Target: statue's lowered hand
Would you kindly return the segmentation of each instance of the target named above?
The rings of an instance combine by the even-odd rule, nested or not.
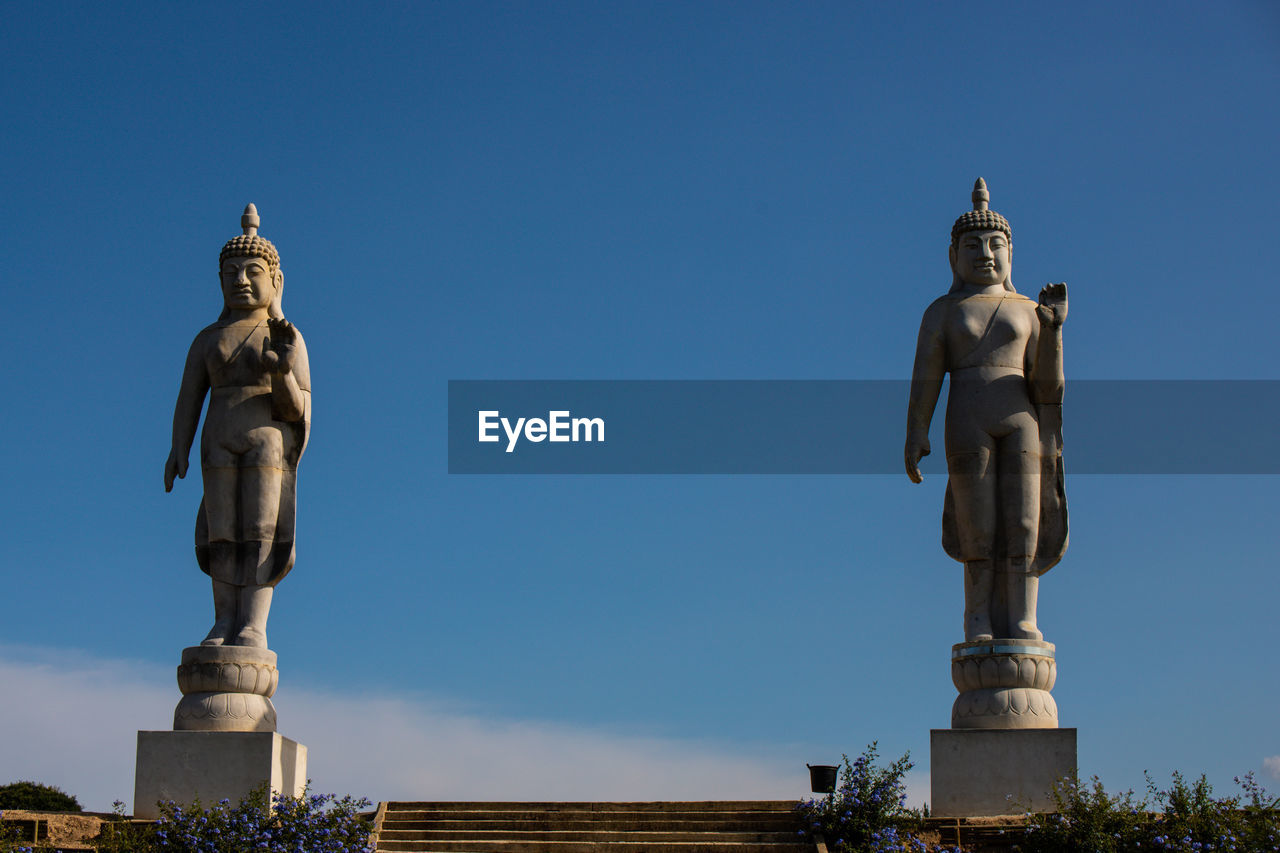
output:
[[[912,482],[918,484],[922,482],[923,478],[919,468],[919,462],[924,457],[930,455],[931,450],[928,438],[918,439],[913,439],[909,437],[907,441],[904,454],[906,471]]]
[[[188,468],[188,459],[180,455],[176,448],[171,452],[165,466],[165,492],[171,492],[175,478],[179,479],[185,478]]]
[[[1067,301],[1067,289],[1065,283],[1049,283],[1040,292],[1036,311],[1042,325],[1054,328],[1060,328],[1063,324],[1067,315],[1068,308]]]

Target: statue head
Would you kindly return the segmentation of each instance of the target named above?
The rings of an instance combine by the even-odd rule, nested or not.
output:
[[[257,234],[260,220],[254,204],[250,203],[246,207],[241,219],[243,234],[232,238],[222,248],[219,259],[219,274],[224,300],[222,319],[226,319],[233,308],[252,308],[267,307],[270,318],[283,319],[282,298],[283,275],[278,252],[271,242]]]
[[[984,179],[980,177],[975,183],[972,195],[973,209],[961,215],[955,222],[952,229],[949,256],[953,277],[951,292],[955,292],[968,283],[984,287],[1000,283],[1009,292],[1015,291],[1010,280],[1012,249],[1011,243],[1012,233],[1007,219],[997,212],[989,209],[989,194]]]

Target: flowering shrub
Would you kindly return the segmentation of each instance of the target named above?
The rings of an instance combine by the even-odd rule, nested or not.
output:
[[[1026,835],[1016,848],[1024,853],[1053,853],[1086,850],[1110,853],[1124,851],[1169,851],[1173,853],[1219,853],[1223,851],[1280,851],[1280,802],[1269,796],[1250,774],[1235,779],[1243,791],[1243,796],[1216,798],[1204,776],[1189,784],[1180,773],[1174,773],[1172,787],[1160,791],[1148,780],[1149,800],[1135,801],[1132,791],[1113,796],[1107,794],[1096,776],[1089,785],[1073,779],[1064,780],[1054,791],[1057,814],[1029,815]]]
[[[368,850],[369,827],[358,817],[357,811],[370,805],[368,799],[337,798],[332,795],[308,794],[298,797],[268,793],[265,787],[255,791],[234,807],[227,799],[207,809],[196,807],[188,810],[172,802],[160,804],[161,815],[155,826],[153,849],[159,853],[246,853],[251,850],[266,853],[363,853]]]
[[[826,797],[802,801],[797,808],[801,824],[798,834],[806,839],[821,834],[831,853],[923,853],[943,849],[931,847],[915,835],[910,828],[921,824],[921,814],[906,807],[905,774],[914,766],[907,753],[886,767],[877,766],[877,744],[873,742],[852,764],[845,755],[837,789]]]
[[[105,821],[95,844],[99,853],[287,853],[367,853],[370,828],[358,815],[359,810],[370,805],[369,800],[313,794],[296,797],[269,793],[265,784],[234,806],[227,799],[209,808],[185,807],[169,801],[160,805],[161,817],[153,824],[126,820],[121,802],[115,803],[115,818]],[[0,824],[0,852],[5,853],[52,853],[54,848],[24,844],[17,836],[15,828]]]
[[[1204,776],[1189,785],[1179,773],[1173,773],[1173,786],[1167,791],[1155,791],[1155,799],[1162,809],[1158,825],[1157,849],[1177,851],[1280,851],[1280,811],[1276,798],[1270,798],[1250,773],[1234,779],[1244,793],[1244,798],[1238,796],[1215,799],[1210,786]]]

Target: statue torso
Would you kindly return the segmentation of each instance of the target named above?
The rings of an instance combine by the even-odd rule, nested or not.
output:
[[[1002,368],[1023,372],[1027,365],[1028,345],[1038,327],[1034,301],[1015,293],[1007,293],[1000,295],[977,294],[973,295],[957,294],[944,297],[949,303],[944,328],[948,372],[977,368]]]
[[[212,388],[216,390],[224,388],[260,388],[259,393],[270,393],[270,376],[261,361],[264,341],[268,338],[268,327],[264,321],[259,323],[244,322],[211,325],[202,333],[207,339],[204,349],[206,367]]]

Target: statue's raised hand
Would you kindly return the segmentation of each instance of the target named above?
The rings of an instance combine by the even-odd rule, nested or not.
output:
[[[263,341],[262,362],[269,371],[283,375],[289,373],[293,368],[296,349],[297,333],[295,329],[286,319],[268,319],[269,338]]]
[[[1066,283],[1049,283],[1040,292],[1036,311],[1042,325],[1054,328],[1059,328],[1063,325],[1068,311]]]

